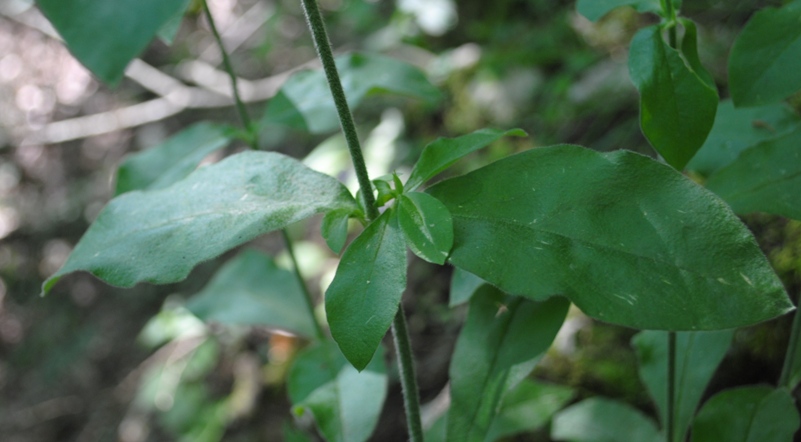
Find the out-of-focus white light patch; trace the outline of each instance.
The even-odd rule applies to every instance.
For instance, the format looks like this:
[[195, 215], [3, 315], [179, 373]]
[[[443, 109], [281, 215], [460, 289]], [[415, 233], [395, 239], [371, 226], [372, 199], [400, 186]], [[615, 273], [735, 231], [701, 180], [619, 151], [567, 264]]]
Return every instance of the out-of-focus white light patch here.
[[40, 263], [39, 268], [41, 276], [48, 277], [57, 271], [66, 261], [72, 250], [72, 246], [64, 240], [59, 239], [55, 239], [47, 242], [44, 247], [43, 252], [43, 257]]
[[[388, 174], [393, 161], [396, 156], [396, 141], [403, 131], [405, 126], [403, 115], [398, 109], [391, 108], [383, 111], [381, 122], [378, 126], [376, 126], [364, 142], [364, 156], [369, 176], [373, 178], [382, 176]], [[358, 187], [358, 182], [354, 182], [354, 186], [348, 186], [355, 191]]]
[[16, 79], [22, 71], [23, 66], [21, 58], [17, 55], [13, 53], [10, 53], [0, 59], [0, 82], [6, 83]]
[[398, 0], [397, 4], [399, 9], [414, 16], [419, 27], [426, 33], [430, 35], [437, 36], [442, 35], [456, 24], [457, 18], [456, 6], [452, 0]]
[[0, 239], [4, 238], [14, 231], [19, 227], [19, 215], [15, 209], [11, 207], [0, 206]]

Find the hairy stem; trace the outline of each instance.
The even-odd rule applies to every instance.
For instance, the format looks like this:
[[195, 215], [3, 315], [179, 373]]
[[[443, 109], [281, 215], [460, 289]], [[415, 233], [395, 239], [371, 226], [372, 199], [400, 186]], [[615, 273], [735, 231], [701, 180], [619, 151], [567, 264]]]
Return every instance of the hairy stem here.
[[255, 134], [252, 129], [251, 119], [239, 94], [237, 80], [233, 67], [220, 35], [217, 29], [206, 0], [202, 1], [204, 13], [206, 17], [213, 35], [220, 49], [224, 67], [231, 81], [232, 89], [232, 94], [234, 98], [238, 115], [248, 135], [248, 143], [252, 149], [257, 149], [257, 142]]
[[395, 346], [399, 361], [399, 372], [401, 380], [408, 428], [411, 442], [423, 442], [423, 434], [420, 415], [419, 402], [419, 395], [416, 380], [416, 376], [410, 341], [406, 324], [405, 315], [402, 304], [400, 304], [392, 325], [392, 330]]
[[[335, 103], [340, 121], [357, 175], [368, 221], [376, 219], [379, 215], [353, 119], [339, 76], [322, 16], [316, 0], [302, 0], [305, 15]], [[402, 305], [400, 305], [393, 321], [392, 329], [398, 360], [409, 434], [411, 442], [422, 442], [423, 438], [420, 416], [420, 404], [416, 381], [413, 357]]]
[[372, 189], [352, 115], [339, 76], [323, 19], [316, 0], [302, 0], [303, 6], [308, 24], [334, 100], [339, 118], [356, 172], [367, 213], [368, 222], [379, 216]]
[[305, 304], [309, 314], [313, 321], [315, 328], [315, 334], [317, 339], [321, 341], [325, 339], [325, 335], [321, 325], [316, 319], [313, 300], [304, 279], [301, 274], [297, 259], [293, 249], [292, 242], [286, 229], [281, 230], [286, 249], [290, 257], [295, 275], [300, 285], [304, 295]]
[[675, 406], [674, 402], [675, 396], [675, 379], [676, 357], [676, 332], [670, 331], [672, 332], [668, 332], [668, 352], [667, 407], [666, 438], [667, 442], [674, 442], [675, 438]]

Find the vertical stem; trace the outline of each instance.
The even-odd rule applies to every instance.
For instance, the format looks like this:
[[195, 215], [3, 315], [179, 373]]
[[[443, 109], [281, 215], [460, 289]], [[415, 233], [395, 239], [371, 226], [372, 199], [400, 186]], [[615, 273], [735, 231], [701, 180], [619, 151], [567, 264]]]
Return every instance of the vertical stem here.
[[303, 6], [316, 48], [324, 69], [331, 92], [335, 103], [339, 118], [356, 172], [365, 206], [368, 220], [372, 220], [378, 217], [378, 212], [372, 190], [372, 186], [369, 178], [352, 115], [338, 73], [323, 19], [316, 0], [302, 0]]
[[248, 134], [248, 143], [252, 149], [257, 149], [257, 144], [255, 135], [252, 131], [252, 126], [251, 121], [243, 102], [239, 94], [237, 80], [234, 70], [220, 35], [217, 29], [206, 0], [202, 0], [203, 9], [213, 35], [220, 49], [224, 67], [231, 81], [232, 89], [232, 93], [241, 122]]
[[[373, 220], [378, 217], [378, 211], [354, 123], [338, 73], [323, 19], [316, 0], [302, 0], [307, 21], [320, 59], [322, 63], [337, 110], [341, 126], [344, 133], [359, 182], [368, 220]], [[413, 357], [403, 307], [400, 305], [393, 321], [392, 331], [397, 354], [409, 434], [412, 442], [422, 442], [423, 438], [420, 416], [420, 406], [415, 374]]]
[[[411, 442], [423, 442], [423, 435], [419, 405], [413, 408], [412, 404], [419, 404], [419, 395], [417, 386], [415, 369], [411, 351], [411, 346], [406, 323], [404, 310], [402, 304], [400, 304], [392, 325], [393, 337], [399, 360], [399, 372], [403, 388], [404, 403], [410, 437]], [[400, 350], [405, 348], [405, 352]]]
[[309, 314], [315, 326], [315, 332], [317, 339], [321, 341], [325, 339], [325, 335], [320, 324], [316, 319], [313, 300], [304, 279], [301, 274], [297, 259], [293, 249], [292, 242], [286, 229], [281, 230], [285, 245], [291, 259], [294, 272], [303, 292], [306, 306]]
[[801, 333], [801, 313], [795, 312], [791, 330], [790, 339], [780, 378], [778, 386], [791, 389], [791, 382], [793, 373], [795, 370], [795, 366], [794, 366], [796, 354], [798, 350], [799, 340]]
[[667, 408], [666, 438], [667, 442], [674, 442], [675, 436], [675, 406], [674, 402], [675, 398], [675, 384], [676, 352], [676, 332], [670, 331], [668, 334], [668, 353]]
[[672, 0], [661, 0], [661, 6], [664, 13], [666, 19], [669, 25], [668, 30], [668, 34], [669, 44], [672, 48], [677, 49], [676, 11]]

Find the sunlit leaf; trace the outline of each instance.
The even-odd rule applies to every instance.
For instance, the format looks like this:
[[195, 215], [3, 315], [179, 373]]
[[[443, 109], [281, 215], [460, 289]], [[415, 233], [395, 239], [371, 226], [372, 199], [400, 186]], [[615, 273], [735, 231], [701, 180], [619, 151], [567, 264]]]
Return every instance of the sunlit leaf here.
[[116, 195], [135, 190], [152, 190], [165, 188], [183, 179], [190, 174], [207, 155], [226, 146], [231, 141], [226, 127], [209, 123], [198, 123], [183, 130], [157, 146], [129, 156], [124, 161], [118, 170], [116, 184]]
[[428, 191], [447, 206], [454, 220], [454, 244], [449, 261], [510, 293], [540, 300], [556, 294], [565, 295], [587, 314], [601, 320], [642, 329], [704, 330], [733, 328], [766, 320], [793, 310], [785, 290], [747, 228], [718, 197], [667, 166], [639, 154], [623, 151], [600, 153], [576, 146], [564, 145], [533, 149], [504, 159], [462, 176], [439, 183]]
[[507, 131], [502, 131], [494, 129], [480, 129], [470, 134], [455, 138], [439, 138], [425, 147], [413, 169], [405, 186], [407, 192], [415, 190], [424, 183], [446, 169], [458, 160], [468, 154], [484, 147], [504, 136], [526, 136], [525, 132], [519, 129], [514, 129]]
[[[640, 122], [643, 133], [655, 149], [676, 169], [681, 170], [703, 144], [713, 124], [718, 102], [718, 94], [714, 86], [707, 83], [704, 76], [687, 65], [679, 52], [665, 43], [659, 25], [641, 29], [632, 40], [629, 55], [629, 69], [631, 78], [640, 93]], [[687, 60], [697, 60], [697, 54], [691, 54]], [[685, 45], [684, 49], [691, 49], [695, 47], [694, 43]], [[692, 33], [687, 33], [684, 39], [695, 37]]]
[[[406, 63], [387, 57], [371, 54], [352, 53], [337, 57], [336, 63], [348, 103], [351, 108], [356, 108], [365, 97], [373, 93], [390, 93], [418, 98], [430, 103], [434, 103], [439, 100], [440, 93], [426, 78], [420, 70]], [[291, 76], [268, 105], [261, 124], [278, 124], [313, 133], [322, 133], [332, 131], [340, 127], [335, 106], [323, 70], [300, 71]]]
[[362, 372], [358, 372], [346, 361], [333, 342], [323, 342], [308, 348], [298, 355], [290, 371], [287, 384], [289, 395], [297, 415], [309, 412], [313, 415], [318, 427], [327, 440], [333, 442], [361, 442], [367, 440], [377, 423], [387, 392], [387, 380], [383, 358], [383, 351], [379, 349], [376, 356]]
[[453, 243], [453, 225], [451, 216], [446, 207], [439, 201], [427, 194], [416, 192], [409, 192], [400, 196], [397, 207], [399, 224], [410, 248], [418, 256], [430, 262], [442, 265], [446, 260]]
[[792, 131], [801, 127], [801, 119], [790, 107], [783, 103], [778, 103], [759, 107], [735, 108], [729, 98], [720, 102], [716, 115], [714, 124], [704, 144], [686, 167], [707, 176], [734, 161], [742, 151], [761, 142], [780, 137]]
[[497, 414], [505, 393], [529, 374], [537, 360], [550, 346], [563, 322], [570, 303], [562, 297], [555, 297], [543, 302], [536, 302], [518, 297], [506, 295], [490, 285], [482, 285], [471, 299], [469, 316], [459, 336], [450, 367], [451, 403], [447, 418], [448, 440], [457, 441], [484, 441]]
[[551, 438], [557, 441], [584, 442], [618, 442], [622, 441], [655, 442], [664, 442], [664, 437], [660, 435], [654, 423], [644, 414], [624, 403], [604, 398], [591, 398], [567, 408], [558, 413], [554, 418], [551, 430]]
[[268, 256], [255, 250], [246, 250], [227, 263], [218, 271], [207, 285], [188, 302], [187, 308], [198, 317], [207, 322], [212, 321], [230, 325], [259, 325], [287, 330], [309, 337], [315, 336], [314, 318], [309, 314], [302, 288], [294, 273], [277, 267]]
[[801, 128], [786, 135], [760, 143], [745, 150], [730, 164], [711, 175], [705, 184], [708, 188], [730, 204], [735, 213], [744, 214], [755, 212], [765, 212], [801, 220]]
[[115, 86], [122, 77], [127, 64], [139, 55], [162, 27], [185, 7], [186, 0], [36, 0], [39, 7], [65, 41], [68, 48], [78, 60], [103, 81]]
[[723, 391], [707, 401], [699, 412], [693, 424], [692, 435], [692, 442], [716, 442], [720, 441], [735, 442], [787, 441], [793, 440], [793, 436], [799, 428], [800, 419], [794, 400], [789, 391], [765, 386], [747, 386]]
[[[709, 332], [677, 332], [676, 345], [674, 409], [674, 432], [680, 440], [689, 428], [696, 410], [709, 381], [728, 350], [734, 334], [734, 330]], [[642, 331], [631, 340], [637, 352], [640, 376], [657, 406], [663, 426], [667, 423], [668, 332], [658, 331]]]
[[162, 283], [176, 282], [185, 278], [194, 266], [265, 233], [276, 230], [317, 213], [342, 208], [355, 208], [355, 202], [345, 187], [334, 178], [313, 171], [295, 160], [277, 153], [248, 151], [227, 158], [219, 163], [197, 170], [184, 180], [162, 190], [130, 192], [117, 197], [105, 207], [72, 252], [64, 265], [43, 284], [43, 292], [47, 293], [62, 276], [77, 271], [86, 271], [112, 285], [130, 287], [139, 282]]
[[801, 78], [798, 74], [801, 69], [801, 27], [798, 23], [801, 19], [801, 0], [796, 0], [785, 5], [781, 8], [766, 8], [754, 14], [733, 44], [728, 67], [730, 92], [736, 106], [754, 106], [781, 101], [801, 88]]
[[391, 324], [406, 286], [406, 244], [394, 211], [388, 210], [366, 228], [348, 247], [343, 254], [334, 279], [326, 292], [325, 299], [326, 312], [332, 336], [347, 359], [359, 370], [365, 369]]

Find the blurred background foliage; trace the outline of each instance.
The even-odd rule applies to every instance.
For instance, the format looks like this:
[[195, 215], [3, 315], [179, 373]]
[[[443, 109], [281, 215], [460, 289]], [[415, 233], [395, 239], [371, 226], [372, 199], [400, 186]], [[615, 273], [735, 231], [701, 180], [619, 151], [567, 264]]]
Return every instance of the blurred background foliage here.
[[[185, 306], [233, 252], [199, 266], [185, 282], [163, 286], [141, 285], [128, 291], [107, 286], [86, 275], [69, 276], [46, 298], [38, 297], [41, 281], [56, 270], [113, 192], [114, 171], [126, 154], [151, 147], [196, 120], [237, 121], [233, 109], [216, 101], [170, 113], [157, 105], [174, 80], [210, 90], [228, 85], [220, 70], [221, 56], [195, 4], [191, 4], [172, 46], [155, 40], [141, 59], [159, 72], [132, 71], [115, 91], [101, 85], [69, 55], [30, 0], [3, 0], [0, 6], [0, 438], [6, 442], [69, 441], [197, 441], [312, 440], [298, 430], [312, 423], [293, 420], [283, 383], [294, 354], [304, 345], [303, 339], [273, 330], [202, 323]], [[573, 1], [527, 0], [321, 0], [335, 50], [383, 53], [421, 67], [444, 94], [439, 104], [392, 96], [369, 96], [355, 112], [373, 177], [396, 171], [406, 174], [425, 144], [440, 136], [457, 136], [485, 126], [526, 129], [529, 139], [508, 138], [462, 161], [460, 173], [532, 146], [575, 142], [601, 151], [623, 148], [654, 155], [638, 128], [637, 94], [627, 75], [627, 45], [635, 31], [657, 19], [622, 7], [594, 24], [575, 13]], [[314, 64], [315, 55], [297, 0], [208, 0], [239, 75], [256, 90], [248, 101], [251, 113], [258, 119], [285, 72]], [[572, 310], [553, 348], [534, 374], [537, 378], [577, 389], [576, 399], [597, 395], [623, 399], [653, 417], [657, 415], [637, 375], [635, 356], [629, 343], [634, 331], [596, 322]], [[412, 256], [406, 304], [424, 403], [434, 401], [446, 385], [449, 358], [466, 310], [446, 308], [451, 268], [432, 266]], [[775, 381], [781, 368], [791, 317], [741, 330], [705, 396], [731, 386]], [[685, 3], [684, 13], [700, 24], [702, 58], [726, 98], [726, 59], [735, 36], [755, 10], [781, 1], [706, 0]], [[263, 126], [260, 147], [281, 151], [346, 179], [348, 166], [341, 136], [329, 133], [311, 135], [279, 126]], [[801, 287], [801, 223], [756, 214], [745, 219], [795, 299]], [[319, 218], [292, 226], [303, 273], [318, 298], [333, 275], [337, 259], [319, 238]], [[401, 441], [405, 432], [396, 369], [390, 365], [391, 391], [373, 440]], [[279, 266], [289, 267], [279, 236], [269, 235], [247, 246], [273, 254]], [[546, 430], [508, 440], [549, 440]]]

